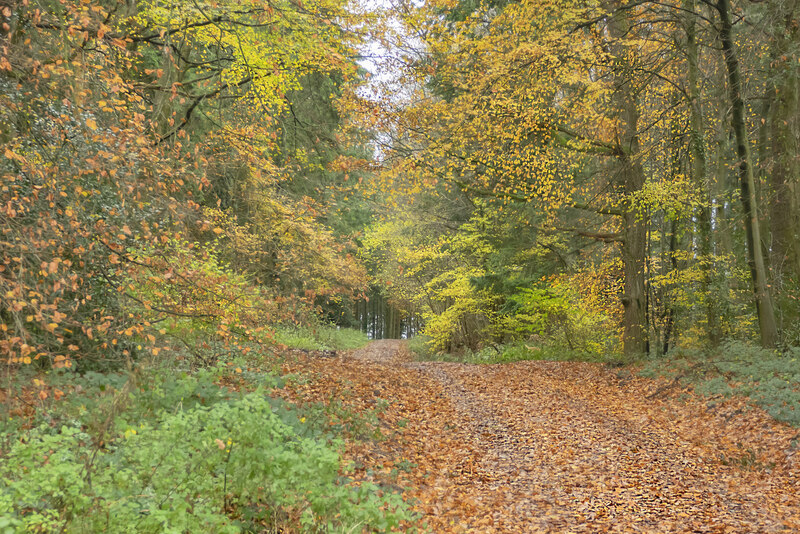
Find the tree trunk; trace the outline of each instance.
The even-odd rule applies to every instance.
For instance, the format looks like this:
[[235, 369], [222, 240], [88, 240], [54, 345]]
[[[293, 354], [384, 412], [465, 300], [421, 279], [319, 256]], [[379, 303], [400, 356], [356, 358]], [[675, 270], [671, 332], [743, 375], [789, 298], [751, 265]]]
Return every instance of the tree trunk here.
[[703, 191], [704, 205], [698, 210], [697, 217], [699, 229], [700, 247], [701, 289], [705, 305], [708, 341], [713, 348], [721, 342], [716, 300], [712, 294], [713, 278], [711, 207], [710, 185], [707, 179], [707, 164], [705, 146], [703, 114], [699, 91], [699, 55], [696, 37], [696, 0], [683, 0], [683, 6], [685, 13], [685, 30], [687, 39], [686, 48], [688, 69], [687, 84], [689, 98], [691, 171], [694, 183]]
[[[662, 354], [667, 354], [670, 350], [672, 339], [674, 333], [675, 315], [676, 315], [675, 308], [670, 302], [665, 311], [665, 319]], [[678, 227], [677, 220], [673, 219], [671, 223], [669, 243], [669, 258], [670, 266], [673, 272], [678, 272], [678, 263], [676, 254], [678, 246]]]
[[[800, 282], [800, 201], [800, 130], [800, 66], [795, 60], [792, 50], [800, 36], [800, 23], [797, 19], [798, 2], [776, 2], [771, 6], [775, 19], [776, 35], [773, 39], [771, 57], [775, 75], [769, 96], [773, 111], [769, 115], [769, 134], [771, 139], [769, 172], [772, 197], [770, 205], [771, 258], [773, 288], [778, 292], [791, 291], [793, 285]], [[800, 312], [795, 301], [784, 299], [784, 303], [777, 306], [783, 324], [790, 324], [796, 321]]]
[[612, 101], [619, 121], [617, 135], [622, 154], [616, 174], [618, 183], [624, 195], [623, 210], [623, 239], [621, 254], [623, 263], [624, 283], [622, 302], [624, 308], [623, 323], [623, 350], [626, 355], [644, 354], [648, 351], [648, 331], [646, 309], [645, 264], [647, 233], [647, 223], [645, 215], [639, 211], [633, 201], [634, 195], [643, 188], [645, 181], [643, 168], [639, 160], [638, 122], [639, 118], [638, 97], [631, 69], [635, 47], [629, 48], [625, 42], [630, 30], [627, 9], [618, 9], [609, 22], [609, 32], [612, 40], [610, 48], [615, 62], [615, 89]]
[[766, 348], [775, 347], [779, 341], [772, 301], [768, 285], [766, 268], [761, 248], [761, 238], [758, 219], [758, 207], [752, 161], [746, 128], [744, 103], [741, 93], [741, 74], [737, 56], [733, 43], [729, 0], [718, 0], [716, 7], [720, 16], [719, 36], [721, 40], [728, 76], [728, 88], [732, 114], [732, 127], [735, 135], [739, 162], [739, 173], [741, 200], [743, 205], [749, 262], [762, 345]]

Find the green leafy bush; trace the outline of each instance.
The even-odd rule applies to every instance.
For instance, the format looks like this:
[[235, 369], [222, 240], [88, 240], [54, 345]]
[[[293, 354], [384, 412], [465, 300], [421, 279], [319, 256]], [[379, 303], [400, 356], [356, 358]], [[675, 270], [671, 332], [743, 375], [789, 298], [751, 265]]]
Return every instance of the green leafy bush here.
[[603, 363], [617, 363], [619, 358], [616, 353], [602, 354], [584, 351], [574, 350], [556, 345], [546, 345], [538, 346], [524, 342], [514, 342], [503, 346], [491, 352], [485, 350], [475, 355], [483, 356], [482, 360], [474, 363], [505, 363], [529, 360], [562, 361], [585, 361]]
[[[352, 485], [340, 475], [339, 440], [329, 438], [280, 400], [268, 397], [263, 390], [241, 395], [215, 386], [213, 382], [225, 368], [200, 370], [198, 376], [157, 374], [136, 388], [121, 375], [88, 374], [80, 380], [87, 386], [87, 395], [68, 404], [57, 425], [54, 419], [18, 436], [0, 464], [0, 531], [129, 532], [236, 532], [265, 525], [293, 524], [310, 533], [364, 528], [381, 531], [396, 527], [409, 516], [401, 497], [370, 484]], [[114, 416], [112, 427], [104, 430], [89, 422], [105, 415], [111, 405]]]
[[521, 288], [511, 299], [514, 306], [514, 313], [508, 317], [506, 328], [518, 338], [523, 334], [539, 341], [536, 343], [553, 348], [566, 353], [583, 353], [599, 355], [613, 351], [615, 345], [614, 330], [610, 325], [610, 317], [592, 310], [583, 302], [578, 293], [566, 285], [555, 284], [545, 288]]
[[415, 359], [421, 361], [428, 361], [440, 359], [440, 355], [431, 350], [431, 338], [423, 334], [418, 334], [408, 339], [408, 347], [414, 356]]
[[361, 348], [366, 345], [369, 341], [367, 334], [359, 330], [334, 326], [322, 326], [316, 328], [317, 338], [322, 344], [335, 350], [349, 350]]

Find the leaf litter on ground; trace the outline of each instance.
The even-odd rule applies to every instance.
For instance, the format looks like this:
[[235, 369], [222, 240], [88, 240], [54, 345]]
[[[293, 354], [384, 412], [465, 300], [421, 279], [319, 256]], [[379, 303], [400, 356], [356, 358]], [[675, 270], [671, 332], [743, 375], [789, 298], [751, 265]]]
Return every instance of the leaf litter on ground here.
[[665, 380], [651, 380], [595, 363], [531, 361], [492, 365], [471, 365], [448, 362], [414, 362], [403, 341], [375, 341], [363, 349], [332, 358], [300, 357], [286, 361], [283, 371], [307, 376], [279, 393], [300, 402], [337, 402], [356, 413], [375, 412], [382, 439], [348, 440], [345, 456], [355, 467], [350, 477], [383, 485], [387, 491], [402, 491], [419, 515], [418, 528], [445, 533], [478, 532], [800, 532], [800, 457], [797, 453], [797, 431], [735, 397], [716, 404], [680, 388], [665, 388]]

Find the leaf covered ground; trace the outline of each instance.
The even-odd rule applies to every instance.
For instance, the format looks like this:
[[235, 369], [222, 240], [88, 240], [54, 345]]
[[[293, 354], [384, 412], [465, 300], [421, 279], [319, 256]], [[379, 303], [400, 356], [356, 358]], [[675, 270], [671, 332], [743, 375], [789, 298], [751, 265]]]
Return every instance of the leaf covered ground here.
[[302, 401], [332, 401], [357, 413], [376, 413], [380, 439], [351, 442], [346, 455], [353, 462], [355, 479], [381, 483], [389, 492], [406, 488], [405, 496], [419, 513], [419, 526], [440, 532], [800, 532], [800, 459], [797, 430], [774, 421], [767, 414], [736, 399], [715, 404], [662, 382], [646, 379], [596, 364], [540, 361], [484, 366], [439, 362], [413, 362], [403, 342], [387, 340], [372, 343], [364, 349], [332, 358], [301, 356], [286, 364], [284, 372], [300, 371], [311, 378], [294, 383], [281, 394]]

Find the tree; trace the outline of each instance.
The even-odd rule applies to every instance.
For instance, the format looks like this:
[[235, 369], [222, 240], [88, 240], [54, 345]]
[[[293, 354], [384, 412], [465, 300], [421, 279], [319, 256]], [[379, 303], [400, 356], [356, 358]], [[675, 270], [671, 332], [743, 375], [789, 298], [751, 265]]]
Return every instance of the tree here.
[[[281, 169], [278, 120], [289, 108], [291, 95], [301, 91], [302, 81], [317, 75], [355, 81], [356, 64], [350, 58], [357, 36], [344, 28], [353, 20], [342, 2], [187, 2], [157, 1], [126, 5], [98, 2], [14, 3], [0, 8], [3, 26], [0, 41], [0, 137], [4, 143], [0, 165], [3, 235], [0, 245], [2, 329], [1, 355], [12, 363], [47, 362], [65, 364], [80, 355], [87, 360], [131, 358], [143, 350], [162, 350], [157, 324], [169, 317], [226, 326], [217, 332], [230, 331], [234, 323], [258, 313], [277, 319], [293, 317], [295, 306], [283, 306], [284, 314], [274, 314], [275, 301], [306, 298], [337, 284], [360, 287], [362, 270], [327, 228], [276, 192]], [[290, 265], [321, 266], [311, 275], [300, 269], [286, 275], [288, 285], [259, 291], [219, 259], [231, 251], [218, 224], [233, 214], [214, 213], [220, 182], [229, 179], [238, 182], [228, 193], [249, 192], [254, 184], [264, 185], [258, 213], [271, 212], [274, 227], [283, 230], [274, 249], [283, 269]], [[231, 223], [231, 235], [249, 243], [264, 236], [247, 233], [255, 227]], [[248, 297], [217, 290], [222, 280]], [[244, 204], [228, 195], [228, 208]]]
[[[620, 296], [625, 353], [665, 350], [686, 334], [717, 344], [724, 335], [745, 334], [747, 322], [740, 319], [744, 303], [738, 284], [737, 237], [726, 165], [743, 159], [731, 152], [722, 118], [732, 100], [716, 90], [731, 71], [703, 49], [719, 34], [711, 16], [702, 11], [710, 2], [570, 3], [543, 1], [526, 3], [432, 3], [418, 9], [407, 7], [400, 10], [417, 46], [403, 54], [404, 78], [414, 89], [407, 101], [392, 101], [384, 109], [385, 135], [392, 139], [387, 161], [394, 165], [391, 174], [413, 180], [416, 188], [446, 190], [442, 202], [456, 193], [505, 208], [521, 202], [538, 215], [536, 235], [559, 233], [572, 245], [561, 268], [568, 272], [588, 257], [593, 244], [610, 244], [617, 248], [625, 281]], [[770, 333], [767, 265], [757, 246], [750, 246], [760, 321], [766, 344], [775, 344], [775, 329]], [[748, 222], [746, 234], [758, 231], [758, 182], [739, 179], [753, 196], [742, 201]], [[746, 116], [741, 101], [734, 108], [734, 125], [758, 127], [757, 117]], [[763, 60], [756, 41], [747, 45], [747, 69]], [[757, 88], [763, 81], [752, 76], [748, 83]]]
[[736, 147], [738, 158], [741, 201], [743, 206], [748, 256], [762, 346], [769, 348], [777, 346], [779, 339], [768, 279], [768, 275], [761, 246], [762, 242], [758, 214], [758, 202], [756, 194], [756, 185], [750, 148], [745, 121], [745, 106], [741, 91], [742, 80], [738, 58], [733, 42], [731, 12], [729, 0], [718, 0], [714, 5], [720, 17], [719, 33], [728, 76], [728, 88], [732, 114], [732, 127], [736, 140]]

